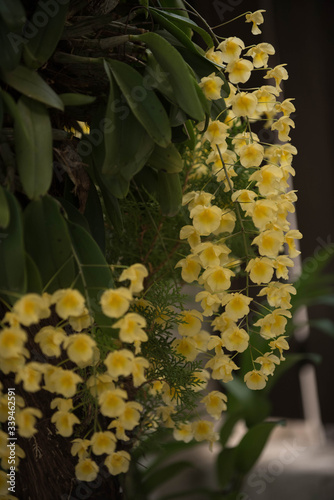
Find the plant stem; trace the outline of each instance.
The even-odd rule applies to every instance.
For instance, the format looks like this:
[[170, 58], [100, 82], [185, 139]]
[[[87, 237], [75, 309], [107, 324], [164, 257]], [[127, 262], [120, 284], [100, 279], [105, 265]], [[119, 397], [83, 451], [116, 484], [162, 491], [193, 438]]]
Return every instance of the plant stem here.
[[54, 54], [53, 58], [55, 62], [62, 64], [103, 64], [104, 59], [103, 57], [95, 58], [80, 56], [74, 54], [70, 54], [58, 51]]

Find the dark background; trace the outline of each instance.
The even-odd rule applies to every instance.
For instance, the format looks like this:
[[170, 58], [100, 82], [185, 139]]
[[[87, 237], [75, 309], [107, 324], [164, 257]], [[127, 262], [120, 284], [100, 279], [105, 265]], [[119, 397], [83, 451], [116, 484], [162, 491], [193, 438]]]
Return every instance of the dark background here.
[[[275, 48], [276, 54], [269, 57], [269, 66], [286, 63], [289, 75], [289, 79], [281, 84], [284, 98], [295, 98], [296, 113], [292, 117], [296, 124], [296, 129], [291, 132], [292, 143], [299, 151], [293, 162], [296, 173], [294, 180], [294, 189], [298, 189], [297, 215], [299, 228], [305, 237], [301, 240], [302, 259], [310, 272], [316, 267], [318, 257], [322, 258], [326, 253], [325, 244], [334, 243], [334, 200], [333, 163], [333, 75], [332, 67], [334, 43], [334, 2], [326, 0], [306, 0], [302, 1], [282, 0], [232, 0], [216, 1], [194, 0], [190, 3], [202, 14], [210, 26], [216, 26], [249, 11], [265, 9], [264, 17], [265, 23], [259, 27], [263, 34], [255, 36], [251, 34], [251, 25], [242, 17], [216, 30], [216, 34], [223, 37], [237, 36], [243, 40], [246, 46], [263, 42], [270, 42]], [[324, 423], [334, 423], [333, 387], [334, 379], [334, 339], [316, 329], [311, 329], [311, 334], [305, 343], [293, 346], [295, 351], [319, 353], [322, 357], [322, 362], [316, 369], [321, 412]], [[292, 369], [280, 380], [273, 393], [273, 414], [284, 417], [303, 418], [303, 413], [297, 369]], [[329, 318], [334, 321], [334, 306], [312, 306], [309, 310], [310, 319]], [[332, 261], [326, 269], [325, 273], [334, 273], [334, 254]], [[269, 84], [268, 80], [260, 80], [259, 85]], [[251, 80], [253, 86], [253, 74]]]

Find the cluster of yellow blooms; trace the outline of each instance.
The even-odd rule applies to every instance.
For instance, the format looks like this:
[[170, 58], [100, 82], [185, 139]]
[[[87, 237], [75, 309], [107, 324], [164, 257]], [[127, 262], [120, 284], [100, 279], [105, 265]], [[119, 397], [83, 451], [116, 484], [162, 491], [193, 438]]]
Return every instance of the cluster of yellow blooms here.
[[[3, 375], [13, 374], [15, 385], [22, 384], [22, 390], [28, 393], [44, 390], [56, 395], [51, 401], [50, 407], [53, 412], [51, 422], [55, 425], [56, 433], [64, 437], [72, 436], [75, 425], [81, 423], [74, 410], [83, 405], [80, 398], [87, 390], [95, 400], [98, 411], [109, 424], [103, 430], [97, 416], [90, 437], [72, 439], [71, 454], [79, 456], [75, 471], [77, 479], [90, 482], [97, 477], [99, 466], [91, 457], [105, 454], [104, 464], [113, 476], [128, 471], [131, 455], [123, 449], [133, 436], [132, 432], [140, 423], [146, 430], [161, 425], [172, 428], [176, 439], [214, 442], [217, 438], [212, 422], [204, 420], [176, 425], [172, 418], [180, 402], [175, 392], [162, 377], [149, 382], [145, 376], [150, 363], [141, 353], [141, 343], [149, 341], [145, 328], [147, 324], [145, 316], [135, 311], [142, 306], [150, 311], [155, 307], [143, 298], [136, 297], [143, 289], [143, 280], [149, 274], [143, 264], [134, 264], [121, 273], [119, 281], [129, 280], [130, 286], [104, 290], [100, 298], [101, 309], [105, 316], [112, 320], [111, 328], [118, 330], [117, 346], [108, 352], [103, 360], [94, 336], [93, 319], [86, 307], [84, 298], [78, 290], [70, 289], [58, 290], [51, 295], [30, 293], [22, 296], [4, 316], [0, 333], [0, 364]], [[26, 406], [22, 396], [16, 395], [16, 420], [17, 432], [21, 437], [30, 438], [37, 432], [36, 423], [44, 416], [39, 408]], [[44, 326], [32, 337], [42, 354], [53, 362], [28, 361], [30, 353], [27, 347], [32, 335], [25, 329], [42, 322], [56, 323]], [[217, 418], [225, 408], [226, 396], [214, 390], [202, 400], [210, 414]], [[155, 413], [149, 408], [144, 409], [143, 405], [135, 400], [136, 390], [145, 384], [150, 395], [159, 395], [160, 406], [155, 409]], [[0, 453], [2, 470], [8, 468], [7, 432], [0, 430]], [[0, 391], [0, 421], [3, 425], [8, 419], [8, 400], [2, 385]], [[205, 388], [209, 374], [205, 370], [193, 373], [197, 391]], [[189, 318], [193, 315], [186, 312], [179, 327], [179, 332], [190, 332]], [[193, 330], [191, 334], [202, 351], [207, 336]], [[5, 471], [0, 471], [0, 492], [7, 488]], [[16, 467], [25, 452], [16, 445]]]
[[[204, 367], [212, 370], [212, 378], [227, 382], [233, 379], [232, 371], [239, 369], [234, 360], [237, 354], [249, 349], [253, 369], [245, 374], [244, 381], [250, 389], [262, 389], [283, 357], [283, 351], [289, 348], [284, 332], [290, 313], [291, 295], [297, 292], [291, 284], [279, 280], [288, 280], [288, 268], [294, 265], [293, 260], [300, 252], [296, 249], [295, 240], [303, 237], [298, 230], [291, 229], [287, 218], [288, 212], [294, 212], [295, 191], [289, 189], [289, 177], [294, 174], [292, 159], [297, 152], [290, 142], [289, 132], [294, 123], [290, 116], [295, 110], [290, 98], [280, 102], [277, 98], [281, 92], [280, 83], [289, 77], [284, 64], [268, 69], [268, 57], [276, 52], [270, 43], [262, 43], [246, 48], [241, 38], [229, 37], [219, 44], [216, 50], [212, 48], [206, 54], [209, 59], [224, 69], [228, 75], [230, 94], [225, 100], [227, 110], [224, 121], [210, 120], [206, 128], [200, 123], [199, 130], [202, 146], [210, 146], [206, 164], [195, 164], [193, 175], [197, 179], [204, 175], [213, 175], [229, 201], [222, 205], [215, 202], [215, 195], [205, 191], [191, 191], [184, 195], [183, 204], [187, 205], [192, 223], [181, 228], [180, 238], [188, 241], [191, 253], [180, 260], [175, 267], [180, 267], [183, 280], [189, 283], [197, 282], [205, 288], [196, 295], [196, 301], [200, 302], [205, 317], [215, 315], [211, 325], [220, 334], [209, 337], [203, 351], [215, 349], [215, 353]], [[201, 80], [200, 86], [209, 100], [220, 100], [223, 81], [213, 73]], [[262, 119], [266, 127], [278, 132], [280, 143], [274, 145], [262, 143], [256, 133], [251, 130], [251, 124]], [[247, 91], [239, 86], [249, 81], [253, 69], [265, 70], [263, 79], [275, 79], [275, 86], [266, 85]], [[259, 287], [257, 295], [266, 297], [268, 305], [255, 312], [259, 318], [250, 325], [249, 314], [257, 305], [255, 287]], [[246, 274], [246, 286], [241, 290], [231, 290], [231, 280], [240, 269]], [[233, 255], [229, 244], [237, 233], [243, 240], [243, 257]], [[257, 25], [263, 23], [262, 10], [248, 15], [247, 22], [253, 22], [253, 34], [261, 33]], [[251, 335], [259, 335], [267, 341], [268, 351], [263, 353], [251, 345]], [[192, 336], [179, 342], [178, 349], [184, 355], [191, 351], [188, 344], [194, 344]], [[193, 312], [192, 323], [201, 321], [201, 314]], [[233, 187], [240, 178], [244, 179], [243, 189]], [[218, 312], [222, 306], [226, 308], [222, 314]], [[284, 252], [284, 245], [288, 250], [288, 256]], [[257, 351], [257, 358], [253, 357], [253, 351]], [[258, 326], [259, 332], [253, 330]], [[248, 244], [249, 237], [252, 247]]]
[[[76, 475], [79, 480], [91, 481], [96, 478], [99, 469], [97, 465], [90, 457], [89, 448], [94, 455], [108, 454], [104, 462], [110, 473], [114, 475], [128, 471], [130, 459], [129, 453], [123, 450], [116, 451], [117, 440], [128, 441], [126, 431], [130, 431], [138, 425], [143, 407], [136, 401], [129, 401], [128, 393], [118, 384], [119, 378], [131, 377], [132, 387], [137, 388], [146, 381], [145, 370], [149, 364], [148, 360], [137, 355], [140, 351], [140, 344], [148, 339], [143, 329], [146, 325], [145, 318], [136, 313], [127, 312], [134, 299], [133, 294], [143, 290], [143, 281], [147, 274], [146, 268], [140, 264], [135, 264], [121, 273], [120, 281], [129, 280], [131, 286], [105, 290], [100, 297], [101, 308], [106, 317], [119, 320], [112, 324], [112, 328], [119, 330], [119, 340], [123, 343], [135, 345], [135, 354], [129, 349], [123, 348], [109, 352], [102, 362], [107, 371], [96, 370], [101, 365], [99, 348], [91, 332], [84, 333], [94, 322], [85, 305], [85, 299], [78, 290], [68, 289], [59, 290], [51, 295], [46, 293], [41, 296], [33, 293], [25, 295], [16, 302], [11, 311], [6, 313], [3, 319], [3, 328], [0, 333], [0, 356], [1, 370], [5, 375], [15, 373], [15, 384], [21, 383], [24, 391], [33, 393], [42, 389], [61, 396], [53, 399], [50, 406], [54, 411], [50, 421], [55, 424], [57, 434], [66, 437], [72, 436], [74, 425], [81, 423], [74, 411], [72, 398], [82, 391], [84, 384], [97, 401], [101, 415], [111, 419], [108, 429], [114, 429], [115, 433], [108, 430], [94, 431], [89, 439], [73, 439], [72, 455], [78, 455], [79, 459], [76, 469]], [[16, 395], [16, 423], [19, 435], [26, 438], [32, 437], [37, 431], [35, 427], [38, 418], [44, 417], [39, 408], [25, 407], [22, 397]], [[52, 322], [52, 313], [56, 313], [60, 320], [57, 326], [44, 326], [35, 335], [33, 339], [45, 357], [62, 358], [58, 365], [38, 361], [27, 362], [31, 352], [24, 346], [28, 340], [28, 334], [24, 328], [48, 319]], [[7, 395], [2, 393], [1, 386], [0, 405], [0, 422], [6, 422], [8, 415]], [[92, 366], [93, 374], [85, 381], [76, 371]], [[6, 468], [6, 458], [8, 454], [8, 446], [0, 446], [2, 468]], [[24, 451], [17, 446], [16, 451], [17, 466], [20, 457], [24, 456]], [[1, 429], [0, 434], [1, 443], [7, 443], [7, 434]], [[75, 367], [66, 369], [61, 366], [66, 361]], [[70, 326], [74, 333], [66, 334], [65, 326]]]

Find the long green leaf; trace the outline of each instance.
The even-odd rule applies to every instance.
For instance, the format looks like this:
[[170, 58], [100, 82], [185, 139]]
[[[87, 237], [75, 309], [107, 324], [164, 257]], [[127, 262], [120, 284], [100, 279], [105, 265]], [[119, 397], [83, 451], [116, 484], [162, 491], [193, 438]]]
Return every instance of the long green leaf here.
[[158, 172], [147, 165], [135, 176], [135, 184], [141, 188], [145, 193], [149, 193], [149, 196], [157, 199], [158, 185]]
[[161, 11], [154, 10], [150, 10], [153, 17], [167, 32], [173, 36], [175, 41], [179, 41], [183, 46], [188, 48], [191, 51], [197, 54], [204, 52], [201, 48], [194, 44], [186, 32], [170, 20], [163, 15]]
[[79, 274], [80, 278], [76, 286], [85, 294], [88, 307], [98, 324], [107, 325], [108, 319], [102, 314], [99, 302], [99, 296], [103, 290], [114, 287], [114, 282], [110, 267], [107, 262], [98, 245], [87, 231], [81, 226], [68, 222], [68, 227], [71, 239], [71, 244], [74, 257], [79, 270]]
[[5, 229], [8, 225], [10, 221], [10, 210], [9, 205], [7, 199], [6, 193], [3, 187], [1, 185], [0, 188], [0, 228]]
[[145, 80], [152, 88], [157, 90], [166, 97], [169, 102], [176, 104], [174, 93], [171, 85], [168, 78], [169, 75], [162, 69], [153, 55], [150, 50], [147, 50], [147, 58], [145, 71], [144, 76]]
[[4, 71], [11, 71], [15, 69], [18, 65], [20, 61], [22, 50], [23, 43], [22, 42], [22, 38], [16, 33], [12, 32], [5, 22], [0, 18], [0, 48], [1, 46], [0, 55], [0, 68]]
[[17, 110], [21, 117], [21, 120], [15, 120], [14, 128], [15, 144], [17, 163], [20, 178], [24, 191], [30, 199], [36, 199], [40, 196], [46, 194], [51, 184], [52, 176], [52, 131], [51, 124], [48, 112], [45, 106], [41, 103], [22, 96], [18, 102], [17, 106]]
[[202, 28], [197, 25], [194, 21], [190, 19], [172, 12], [165, 12], [167, 11], [162, 12], [155, 9], [151, 7], [150, 12], [160, 13], [159, 14], [167, 19], [178, 27], [183, 28], [187, 28], [196, 31], [202, 38], [209, 48], [213, 47], [214, 43], [209, 33]]
[[226, 389], [229, 393], [229, 409], [231, 413], [242, 412], [247, 425], [250, 427], [262, 421], [269, 416], [271, 407], [269, 399], [265, 395], [264, 391], [253, 391], [247, 388], [247, 387], [241, 379], [236, 377], [234, 380], [225, 385]]
[[86, 203], [84, 214], [89, 226], [90, 232], [94, 239], [98, 244], [103, 254], [104, 254], [105, 250], [105, 229], [104, 216], [99, 195], [95, 186], [94, 182], [91, 181], [88, 196]]
[[43, 79], [34, 71], [22, 65], [18, 65], [12, 72], [3, 72], [2, 78], [4, 82], [19, 92], [35, 100], [43, 103], [47, 105], [63, 111], [64, 105], [62, 101], [59, 97]]
[[105, 156], [101, 171], [101, 175], [106, 183], [113, 186], [120, 180], [120, 176], [128, 183], [136, 173], [141, 170], [152, 153], [154, 146], [154, 141], [138, 120], [130, 108], [126, 106], [122, 106], [121, 113], [119, 108], [115, 107], [115, 103], [121, 102], [121, 94], [119, 89], [115, 83], [107, 63], [105, 63], [105, 67], [110, 83], [110, 90], [106, 112], [104, 132], [104, 140]]
[[194, 52], [185, 47], [178, 46], [177, 48], [180, 53], [183, 57], [185, 61], [189, 64], [196, 74], [199, 79], [206, 77], [212, 73], [214, 73], [223, 80], [224, 84], [221, 88], [221, 93], [222, 97], [227, 97], [230, 92], [229, 86], [226, 78], [223, 72], [217, 68], [217, 66], [203, 55]]
[[0, 233], [0, 259], [1, 263], [0, 270], [0, 289], [4, 291], [9, 291], [8, 296], [5, 295], [6, 299], [11, 303], [15, 302], [16, 298], [9, 293], [21, 294], [26, 292], [27, 281], [25, 261], [25, 255], [21, 209], [15, 197], [5, 189], [4, 194], [6, 198], [10, 214], [10, 220], [8, 225], [5, 230]]
[[[54, 8], [50, 8], [50, 4], [41, 6], [39, 2], [33, 15], [33, 18], [42, 18], [46, 21], [43, 26], [39, 27], [36, 34], [24, 46], [24, 58], [26, 65], [33, 69], [37, 69], [47, 62], [53, 53], [63, 32], [68, 8], [70, 2], [60, 2], [62, 3], [54, 2]], [[48, 8], [49, 12], [46, 9]]]
[[225, 445], [230, 437], [235, 426], [238, 421], [243, 418], [244, 412], [243, 410], [242, 410], [231, 413], [228, 413], [224, 422], [221, 428], [220, 433], [219, 441], [222, 446], [226, 446]]
[[146, 34], [132, 36], [131, 39], [142, 41], [147, 45], [162, 68], [168, 73], [168, 77], [174, 92], [177, 103], [189, 116], [199, 121], [204, 120], [205, 116], [202, 104], [199, 98], [191, 75], [187, 65], [178, 51], [165, 39], [155, 33], [144, 33]]
[[235, 463], [237, 455], [237, 448], [224, 448], [219, 454], [217, 458], [216, 465], [216, 472], [217, 480], [221, 488], [224, 488], [232, 484], [235, 479], [236, 473]]
[[222, 98], [211, 102], [213, 103], [212, 104], [211, 109], [211, 119], [214, 120], [218, 119], [223, 122], [225, 122], [224, 121], [226, 117], [226, 105], [225, 100], [226, 99]]
[[[94, 148], [93, 153], [87, 157], [87, 169], [91, 179], [91, 184], [98, 186], [101, 194], [106, 214], [115, 230], [120, 236], [124, 228], [121, 211], [118, 200], [109, 190], [103, 181], [102, 176], [97, 166], [103, 162], [104, 154], [104, 149], [103, 144], [98, 147]], [[89, 206], [89, 198], [88, 196], [87, 205], [87, 211], [90, 211], [86, 215], [90, 225], [92, 234], [95, 235], [91, 225], [95, 225], [97, 230], [103, 232], [103, 254], [104, 252], [105, 240], [104, 217], [101, 205], [100, 208], [101, 210], [97, 218], [100, 222], [96, 225], [94, 215], [97, 205], [94, 201], [94, 211]], [[97, 242], [99, 238], [94, 237]], [[97, 191], [95, 196], [98, 196]]]
[[62, 93], [64, 94], [59, 94], [59, 98], [63, 101], [64, 106], [83, 106], [88, 105], [96, 101], [96, 97], [92, 96], [90, 96], [78, 93]]
[[183, 160], [179, 152], [173, 143], [165, 148], [160, 148], [162, 147], [156, 145], [152, 153], [147, 162], [150, 166], [155, 168], [158, 170], [162, 170], [169, 173], [177, 173], [182, 171], [183, 167]]
[[163, 106], [155, 93], [145, 82], [141, 74], [132, 67], [125, 63], [119, 61], [109, 60], [108, 64], [117, 83], [134, 115], [144, 128], [152, 139], [158, 144], [163, 147], [167, 146], [171, 141], [171, 131], [167, 114]]
[[115, 228], [119, 235], [123, 232], [124, 228], [122, 214], [117, 197], [112, 194], [112, 193], [100, 178], [99, 186], [102, 195], [105, 208], [107, 214], [113, 227]]
[[195, 133], [193, 124], [191, 120], [187, 120], [187, 121], [185, 124], [186, 131], [188, 135], [189, 139], [188, 140], [185, 144], [186, 147], [193, 151], [196, 145], [197, 141], [197, 139]]
[[24, 9], [22, 4], [20, 0], [1, 0], [0, 5], [0, 16], [5, 22], [12, 32], [21, 29], [25, 21], [26, 17]]
[[276, 421], [274, 422], [262, 422], [249, 429], [236, 448], [237, 449], [235, 463], [236, 470], [243, 474], [247, 474], [256, 462], [261, 454], [273, 429], [278, 425], [283, 425], [285, 421]]
[[[172, 12], [181, 16], [186, 19], [189, 19], [189, 15], [186, 9], [184, 2], [181, 0], [160, 0], [160, 4], [161, 6], [169, 9], [168, 12]], [[181, 28], [184, 33], [190, 38], [192, 37], [192, 30], [186, 26], [182, 26]], [[168, 9], [164, 9], [165, 13]]]
[[38, 263], [38, 267], [42, 280], [43, 287], [46, 287], [46, 291], [51, 293], [57, 289], [70, 287], [74, 281], [75, 277], [75, 269], [70, 237], [65, 221], [60, 211], [60, 204], [50, 196], [47, 195], [38, 200], [30, 202], [24, 213], [24, 221], [25, 243], [27, 251], [35, 262]]
[[126, 197], [129, 191], [130, 181], [123, 177], [122, 173], [112, 176], [103, 176], [102, 183], [111, 195], [118, 199], [122, 199]]
[[163, 215], [170, 216], [174, 216], [178, 211], [181, 206], [182, 200], [182, 191], [179, 174], [177, 173], [167, 173], [161, 170], [158, 173], [158, 199], [160, 204], [161, 210]]
[[156, 452], [157, 457], [154, 461], [150, 463], [147, 469], [142, 473], [143, 479], [144, 479], [148, 476], [154, 475], [156, 470], [162, 467], [165, 461], [170, 460], [174, 456], [178, 454], [189, 450], [199, 445], [199, 443], [194, 440], [190, 441], [192, 442], [186, 443], [179, 441], [163, 442], [163, 446], [159, 441]]
[[42, 281], [38, 268], [36, 264], [28, 253], [25, 254], [26, 260], [27, 283], [27, 293], [35, 293], [42, 294], [43, 290]]
[[151, 492], [186, 469], [190, 468], [195, 466], [191, 462], [187, 461], [179, 461], [157, 470], [155, 470], [153, 474], [146, 478], [143, 484], [146, 494]]
[[90, 232], [90, 230], [88, 222], [82, 213], [79, 212], [79, 211], [69, 200], [62, 197], [57, 197], [56, 199], [60, 202], [66, 213], [68, 220], [75, 224], [76, 224], [82, 227], [88, 232]]

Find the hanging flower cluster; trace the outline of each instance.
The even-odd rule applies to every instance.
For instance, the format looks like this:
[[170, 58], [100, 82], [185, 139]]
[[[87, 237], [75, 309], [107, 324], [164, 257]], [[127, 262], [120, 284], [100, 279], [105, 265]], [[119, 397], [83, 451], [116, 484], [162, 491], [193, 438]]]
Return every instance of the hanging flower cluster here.
[[[214, 193], [203, 190], [186, 192], [182, 203], [188, 207], [191, 223], [181, 229], [180, 238], [188, 242], [191, 252], [177, 263], [185, 282], [202, 284], [205, 289], [196, 295], [196, 301], [200, 303], [204, 316], [214, 316], [210, 326], [220, 334], [209, 337], [206, 348], [215, 352], [204, 368], [212, 369], [211, 377], [226, 382], [233, 379], [233, 371], [239, 369], [234, 359], [237, 354], [249, 350], [252, 369], [243, 378], [250, 389], [262, 389], [283, 357], [283, 351], [289, 348], [284, 332], [290, 313], [290, 297], [297, 292], [288, 282], [289, 270], [294, 264], [292, 259], [300, 253], [295, 247], [295, 240], [303, 237], [298, 230], [289, 228], [288, 214], [295, 211], [296, 193], [289, 187], [289, 178], [295, 173], [291, 163], [297, 149], [290, 144], [289, 132], [294, 123], [289, 115], [296, 110], [290, 99], [279, 100], [281, 82], [289, 77], [284, 64], [268, 69], [268, 57], [276, 52], [270, 43], [262, 43], [246, 48], [241, 38], [231, 37], [221, 42], [216, 50], [210, 49], [206, 55], [214, 63], [225, 68], [229, 80], [230, 94], [225, 100], [226, 110], [224, 115], [199, 126], [200, 143], [195, 150], [195, 156], [203, 156], [203, 148], [208, 150], [206, 162], [196, 159], [190, 176], [196, 179], [205, 179], [205, 185], [214, 185]], [[219, 99], [222, 81], [213, 74], [201, 80], [202, 90], [209, 100]], [[279, 144], [263, 143], [252, 128], [255, 122], [265, 122], [265, 127], [278, 132]], [[262, 70], [264, 79], [274, 79], [276, 86], [266, 85], [248, 90], [240, 85], [249, 81], [253, 70]], [[257, 25], [263, 22], [262, 10], [246, 16], [246, 22], [253, 22], [252, 34], [261, 33]], [[241, 290], [232, 288], [233, 277], [243, 275], [245, 283]], [[259, 335], [265, 342], [261, 351], [251, 343]], [[241, 241], [241, 253], [232, 252], [235, 237]], [[189, 348], [187, 343], [180, 341], [178, 348], [184, 351]], [[266, 297], [267, 304], [259, 304], [257, 297]]]

